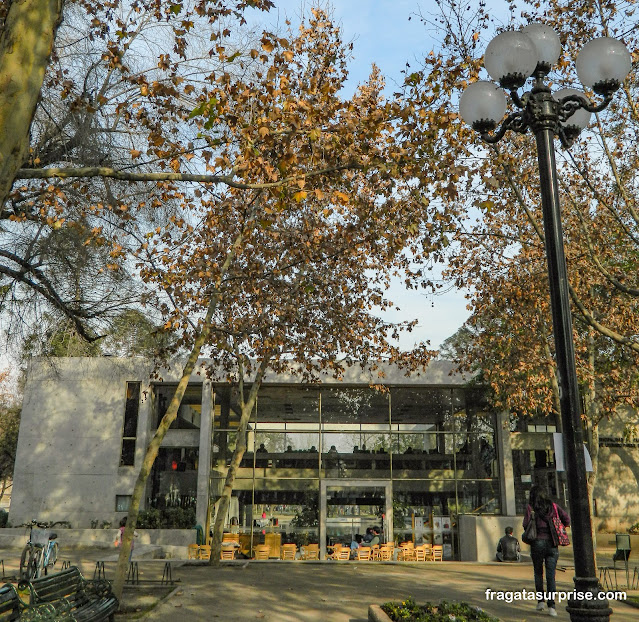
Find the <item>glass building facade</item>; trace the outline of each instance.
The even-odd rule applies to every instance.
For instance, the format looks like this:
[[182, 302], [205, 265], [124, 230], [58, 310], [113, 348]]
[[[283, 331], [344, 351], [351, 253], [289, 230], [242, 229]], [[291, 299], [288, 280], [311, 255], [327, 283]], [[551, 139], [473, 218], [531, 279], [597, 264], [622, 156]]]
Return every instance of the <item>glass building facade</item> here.
[[[399, 541], [412, 539], [444, 543], [448, 557], [455, 556], [455, 530], [452, 518], [459, 514], [497, 514], [501, 512], [494, 415], [488, 409], [481, 390], [464, 387], [393, 386], [375, 389], [369, 386], [265, 385], [260, 391], [247, 433], [247, 448], [237, 474], [227, 520], [228, 527], [240, 533], [245, 549], [269, 537], [302, 545], [311, 541], [327, 547], [337, 541], [348, 543], [357, 534], [364, 534], [368, 527], [379, 527], [385, 540]], [[214, 409], [211, 451], [211, 503], [220, 496], [237, 439], [240, 411], [237, 389], [227, 384], [213, 388]]]

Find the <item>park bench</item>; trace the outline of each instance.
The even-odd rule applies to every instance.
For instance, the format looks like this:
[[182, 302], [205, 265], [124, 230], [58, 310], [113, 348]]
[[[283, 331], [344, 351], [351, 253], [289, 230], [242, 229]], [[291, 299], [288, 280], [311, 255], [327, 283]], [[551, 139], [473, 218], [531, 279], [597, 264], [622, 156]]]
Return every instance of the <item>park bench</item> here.
[[6, 584], [0, 587], [0, 620], [5, 621], [3, 620], [11, 621], [20, 619], [20, 600], [14, 586], [10, 584]]
[[43, 620], [57, 620], [49, 604], [30, 606], [22, 602], [14, 585], [10, 584], [5, 584], [0, 587], [0, 620], [3, 622], [12, 622], [16, 621], [31, 622], [39, 622]]
[[96, 622], [104, 620], [113, 621], [119, 604], [117, 598], [112, 594], [110, 582], [104, 581], [86, 581], [77, 567], [71, 567], [63, 571], [28, 581], [20, 581], [19, 590], [28, 589], [31, 605], [40, 608], [40, 620], [65, 620], [80, 622]]

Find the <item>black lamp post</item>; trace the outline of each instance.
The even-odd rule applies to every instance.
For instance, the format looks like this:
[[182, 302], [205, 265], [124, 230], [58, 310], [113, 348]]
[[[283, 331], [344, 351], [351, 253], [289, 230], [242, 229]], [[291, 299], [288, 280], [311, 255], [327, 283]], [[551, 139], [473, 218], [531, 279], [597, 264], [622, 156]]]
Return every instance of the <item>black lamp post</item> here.
[[[563, 146], [567, 148], [589, 121], [590, 113], [605, 109], [629, 72], [631, 65], [630, 55], [622, 43], [609, 37], [594, 39], [584, 46], [575, 62], [581, 82], [603, 98], [600, 103], [594, 103], [582, 92], [567, 88], [553, 94], [544, 79], [560, 56], [561, 47], [557, 34], [545, 24], [533, 23], [518, 31], [506, 31], [494, 38], [485, 50], [484, 63], [490, 76], [509, 92], [512, 101], [518, 110], [508, 115], [497, 129], [506, 111], [506, 97], [503, 91], [491, 82], [479, 81], [472, 84], [462, 94], [459, 107], [462, 118], [481, 134], [483, 141], [497, 143], [509, 129], [523, 134], [530, 128], [535, 136], [538, 153], [544, 227], [562, 418], [575, 565], [575, 595], [568, 599], [567, 609], [573, 622], [601, 622], [610, 620], [611, 609], [606, 599], [599, 600], [600, 588], [597, 580], [583, 445], [584, 441], [575, 360], [568, 283], [563, 240], [553, 137], [558, 136]], [[533, 80], [532, 89], [520, 97], [518, 91], [531, 76]]]

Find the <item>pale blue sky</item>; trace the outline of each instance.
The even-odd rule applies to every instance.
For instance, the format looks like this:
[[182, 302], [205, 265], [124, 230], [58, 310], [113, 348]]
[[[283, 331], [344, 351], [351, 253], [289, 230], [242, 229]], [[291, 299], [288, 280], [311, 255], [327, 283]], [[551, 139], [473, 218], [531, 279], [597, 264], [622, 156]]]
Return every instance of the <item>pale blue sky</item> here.
[[[332, 7], [335, 22], [341, 26], [344, 40], [354, 44], [353, 54], [354, 58], [350, 66], [350, 79], [354, 86], [366, 80], [370, 72], [371, 66], [374, 62], [389, 79], [389, 86], [401, 79], [400, 72], [404, 68], [406, 61], [411, 62], [430, 47], [426, 30], [416, 15], [420, 5], [417, 0], [334, 0], [330, 2], [323, 0], [274, 0], [276, 7], [266, 19], [273, 22], [287, 15], [295, 25], [296, 19], [301, 13], [301, 7], [309, 7], [318, 4]], [[422, 0], [423, 5], [430, 0]]]

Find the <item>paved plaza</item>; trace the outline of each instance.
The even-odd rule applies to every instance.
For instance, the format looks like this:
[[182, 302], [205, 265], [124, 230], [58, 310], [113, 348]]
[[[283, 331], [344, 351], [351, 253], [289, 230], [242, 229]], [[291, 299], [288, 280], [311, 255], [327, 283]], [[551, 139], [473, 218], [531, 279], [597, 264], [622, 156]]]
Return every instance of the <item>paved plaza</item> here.
[[[141, 619], [162, 622], [174, 622], [178, 620], [234, 622], [241, 620], [261, 620], [271, 622], [365, 622], [369, 604], [380, 604], [389, 600], [402, 600], [412, 595], [418, 602], [448, 600], [465, 601], [482, 608], [505, 622], [517, 622], [549, 619], [549, 615], [535, 611], [535, 602], [508, 603], [501, 601], [486, 601], [486, 589], [509, 591], [534, 590], [533, 573], [530, 563], [512, 564], [457, 562], [426, 563], [330, 562], [258, 562], [237, 561], [215, 568], [206, 565], [180, 564], [173, 569], [173, 577], [179, 580], [174, 590]], [[61, 557], [80, 567], [87, 578], [92, 578], [96, 560], [105, 558], [105, 551], [73, 550]], [[637, 622], [639, 610], [621, 602], [613, 602], [613, 622]], [[572, 559], [560, 559], [557, 581], [558, 590], [572, 590]], [[163, 564], [158, 560], [140, 560], [141, 579], [157, 579], [161, 577]], [[0, 557], [4, 557], [7, 574], [14, 566], [15, 551], [3, 551]], [[142, 588], [125, 592], [125, 604], [146, 590]], [[558, 605], [558, 619], [570, 620], [564, 605]], [[107, 578], [111, 578], [115, 564], [113, 560], [106, 563]], [[117, 620], [139, 619], [139, 614], [118, 615]]]
[[[369, 605], [413, 596], [417, 601], [462, 600], [483, 608], [503, 621], [520, 622], [530, 620], [548, 619], [549, 615], [536, 612], [534, 602], [514, 604], [485, 600], [486, 588], [497, 590], [534, 589], [531, 565], [502, 565], [453, 562], [415, 564], [337, 563], [304, 564], [300, 563], [253, 562], [215, 569], [194, 567], [178, 569], [184, 585], [150, 614], [148, 620], [174, 622], [177, 612], [188, 612], [188, 619], [231, 621], [256, 619], [272, 622], [365, 622]], [[630, 622], [639, 619], [639, 611], [626, 604], [613, 602], [614, 622]], [[557, 573], [558, 590], [572, 590], [572, 570]], [[559, 618], [570, 619], [563, 607], [558, 607]]]

